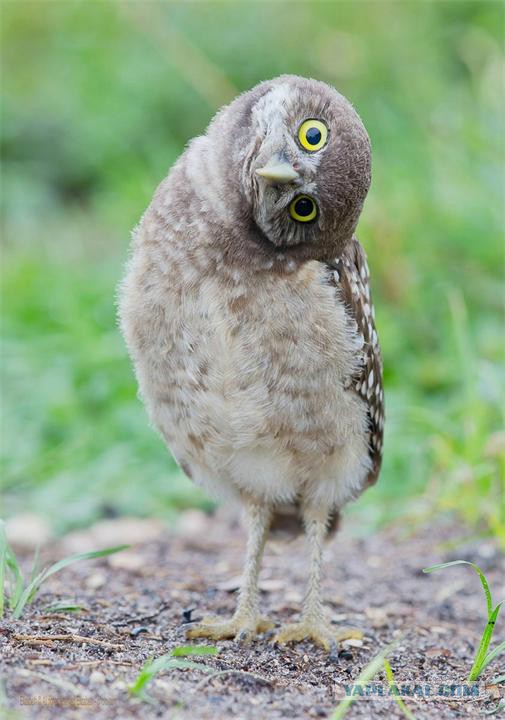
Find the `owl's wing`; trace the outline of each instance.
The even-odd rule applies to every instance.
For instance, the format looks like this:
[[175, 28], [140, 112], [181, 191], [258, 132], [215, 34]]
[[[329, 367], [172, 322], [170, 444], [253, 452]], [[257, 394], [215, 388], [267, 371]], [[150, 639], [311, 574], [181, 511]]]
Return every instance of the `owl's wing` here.
[[358, 370], [349, 380], [349, 387], [365, 401], [367, 406], [370, 430], [369, 439], [369, 451], [372, 462], [372, 468], [367, 479], [367, 484], [371, 485], [377, 480], [380, 470], [382, 458], [384, 418], [384, 401], [381, 352], [375, 325], [375, 314], [370, 292], [369, 273], [365, 252], [357, 239], [353, 238], [352, 242], [341, 257], [328, 264], [330, 272], [330, 283], [334, 285], [341, 300], [344, 304], [351, 320], [357, 324], [358, 335], [363, 338], [362, 361]]

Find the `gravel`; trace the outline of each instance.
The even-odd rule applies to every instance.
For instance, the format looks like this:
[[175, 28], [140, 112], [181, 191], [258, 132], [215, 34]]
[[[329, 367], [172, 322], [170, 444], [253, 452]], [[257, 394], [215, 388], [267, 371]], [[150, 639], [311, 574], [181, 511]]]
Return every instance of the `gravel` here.
[[[505, 683], [492, 684], [490, 680], [504, 671], [499, 659], [488, 667], [479, 682], [478, 695], [464, 698], [426, 696], [426, 684], [433, 690], [465, 682], [485, 621], [485, 603], [478, 578], [467, 568], [452, 568], [425, 576], [421, 570], [428, 565], [462, 556], [484, 565], [497, 602], [505, 592], [505, 558], [493, 542], [465, 542], [465, 528], [451, 523], [413, 529], [407, 534], [394, 526], [362, 539], [352, 536], [353, 520], [348, 517], [341, 532], [327, 545], [324, 596], [333, 622], [363, 628], [364, 642], [345, 643], [335, 661], [309, 643], [277, 648], [267, 635], [246, 648], [231, 641], [217, 642], [218, 655], [189, 658], [213, 670], [175, 669], [160, 672], [146, 688], [149, 702], [130, 695], [128, 688], [147, 659], [168, 653], [176, 646], [185, 645], [184, 625], [208, 614], [229, 615], [235, 606], [244, 542], [242, 530], [224, 514], [209, 516], [191, 510], [182, 518], [177, 532], [154, 522], [119, 519], [94, 527], [48, 543], [42, 556], [48, 563], [80, 549], [99, 549], [97, 538], [115, 544], [133, 535], [132, 548], [111, 557], [70, 566], [50, 579], [19, 621], [6, 614], [0, 626], [0, 666], [5, 688], [5, 702], [15, 718], [91, 718], [95, 720], [169, 718], [192, 720], [221, 718], [291, 720], [328, 717], [365, 666], [385, 645], [397, 641], [389, 657], [397, 684], [420, 688], [414, 696], [403, 698], [415, 717], [439, 719], [477, 717], [496, 708], [505, 694]], [[261, 579], [263, 611], [278, 624], [298, 615], [307, 571], [302, 537], [292, 541], [274, 541], [268, 544]], [[375, 678], [386, 694], [357, 697], [346, 718], [399, 718], [404, 716], [387, 689], [382, 670]], [[80, 613], [47, 612], [43, 609], [60, 600], [85, 607]], [[497, 626], [495, 644], [504, 637], [503, 617]], [[18, 548], [22, 562], [29, 568], [27, 549]]]

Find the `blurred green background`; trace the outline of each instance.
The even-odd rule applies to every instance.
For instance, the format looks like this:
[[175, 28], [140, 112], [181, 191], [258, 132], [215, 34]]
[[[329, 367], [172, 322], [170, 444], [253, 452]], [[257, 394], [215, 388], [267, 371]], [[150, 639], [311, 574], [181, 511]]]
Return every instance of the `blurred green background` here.
[[115, 289], [123, 271], [130, 233], [163, 176], [191, 137], [202, 132], [219, 106], [263, 79], [288, 71], [327, 80], [352, 100], [369, 131], [374, 151], [374, 182], [358, 229], [371, 263], [378, 323], [383, 346], [388, 418], [384, 469], [381, 481], [349, 511], [361, 515], [364, 530], [394, 516], [409, 521], [455, 510], [479, 532], [505, 536], [503, 401], [504, 397], [503, 116], [503, 4], [496, 2], [183, 2], [18, 2], [2, 3], [3, 304], [2, 469], [4, 513], [8, 515], [30, 510], [49, 516], [58, 532], [113, 513], [157, 514], [171, 520], [181, 508], [209, 503], [180, 473], [146, 419], [115, 319]]

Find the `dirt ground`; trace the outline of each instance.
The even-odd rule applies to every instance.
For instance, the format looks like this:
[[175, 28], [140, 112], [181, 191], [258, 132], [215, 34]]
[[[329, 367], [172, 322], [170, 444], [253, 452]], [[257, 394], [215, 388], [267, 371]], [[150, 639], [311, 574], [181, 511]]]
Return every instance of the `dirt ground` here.
[[[327, 545], [325, 597], [333, 623], [360, 626], [365, 634], [363, 644], [343, 646], [336, 661], [307, 642], [292, 647], [276, 647], [268, 636], [245, 648], [230, 641], [218, 642], [218, 655], [193, 659], [214, 669], [215, 674], [179, 668], [161, 672], [147, 688], [151, 703], [131, 696], [127, 690], [148, 657], [157, 657], [185, 643], [183, 622], [211, 614], [226, 616], [234, 610], [245, 538], [239, 526], [220, 514], [211, 518], [193, 510], [183, 516], [177, 530], [169, 531], [158, 522], [127, 519], [102, 521], [85, 532], [76, 532], [45, 546], [44, 561], [54, 561], [68, 554], [128, 541], [131, 548], [108, 558], [77, 564], [52, 577], [20, 620], [12, 620], [7, 614], [0, 626], [0, 663], [4, 686], [5, 718], [92, 718], [96, 720], [168, 718], [190, 720], [221, 718], [243, 719], [328, 718], [354, 679], [379, 650], [395, 639], [399, 641], [389, 657], [398, 685], [444, 687], [461, 683], [467, 675], [485, 622], [485, 605], [479, 581], [469, 568], [453, 568], [426, 576], [420, 570], [427, 565], [459, 558], [477, 561], [487, 573], [496, 601], [505, 595], [505, 558], [491, 542], [468, 542], [461, 527], [439, 525], [423, 528], [409, 535], [392, 528], [362, 539], [355, 538], [350, 531], [355, 520], [348, 518], [339, 534]], [[298, 614], [306, 572], [303, 538], [268, 543], [261, 579], [263, 610], [278, 624]], [[503, 672], [502, 657], [489, 666], [479, 684], [477, 696], [462, 698], [414, 696], [404, 699], [416, 718], [480, 717], [498, 707], [505, 683], [491, 685], [489, 680]], [[381, 696], [359, 697], [347, 713], [349, 718], [403, 718], [391, 695]], [[46, 612], [46, 606], [64, 599], [85, 607], [79, 614]], [[503, 617], [497, 629], [495, 642], [504, 638]], [[381, 672], [374, 679], [382, 684], [385, 675]]]

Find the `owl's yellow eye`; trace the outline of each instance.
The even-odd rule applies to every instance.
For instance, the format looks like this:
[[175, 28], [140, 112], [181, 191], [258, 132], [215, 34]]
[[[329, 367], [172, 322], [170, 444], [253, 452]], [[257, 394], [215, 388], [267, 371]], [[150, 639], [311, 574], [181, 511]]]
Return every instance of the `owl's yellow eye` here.
[[315, 219], [317, 215], [317, 205], [313, 199], [306, 195], [299, 195], [290, 203], [289, 210], [290, 216], [295, 220], [299, 222], [309, 222]]
[[310, 152], [314, 152], [320, 150], [326, 143], [328, 136], [328, 128], [323, 122], [315, 119], [308, 119], [303, 122], [298, 131], [298, 138], [300, 143], [303, 148]]

